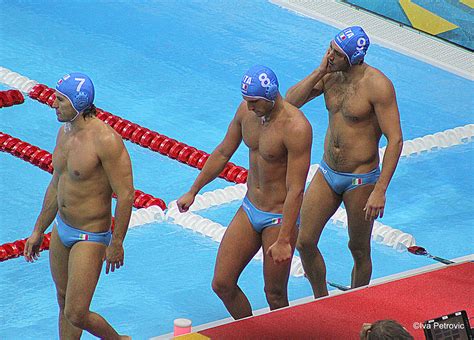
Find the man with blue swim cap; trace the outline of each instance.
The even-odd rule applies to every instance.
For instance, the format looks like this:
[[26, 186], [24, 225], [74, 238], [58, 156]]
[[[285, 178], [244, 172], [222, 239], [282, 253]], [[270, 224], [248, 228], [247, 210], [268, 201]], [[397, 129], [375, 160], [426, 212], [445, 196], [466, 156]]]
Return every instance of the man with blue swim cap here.
[[[96, 117], [96, 109], [94, 105], [94, 87], [90, 78], [82, 73], [70, 73], [61, 78], [56, 85], [56, 98], [52, 106], [55, 109], [58, 121], [66, 123], [59, 130], [56, 146], [53, 155], [54, 174], [45, 195], [42, 208], [32, 233], [25, 244], [24, 255], [27, 262], [34, 262], [39, 256], [39, 249], [46, 229], [55, 221], [51, 235], [50, 248], [50, 267], [56, 287], [59, 307], [59, 331], [61, 339], [80, 339], [83, 329], [103, 339], [124, 339], [129, 337], [119, 335], [103, 317], [88, 310], [98, 281], [104, 260], [106, 261], [106, 274], [123, 266], [124, 255], [123, 242], [128, 226], [132, 208], [134, 193], [130, 158], [121, 137], [110, 127]], [[117, 197], [114, 234], [111, 231], [111, 201], [113, 192]]]
[[252, 309], [247, 298], [238, 285], [239, 276], [252, 257], [263, 247], [265, 292], [270, 309], [274, 310], [288, 305], [287, 287], [291, 263], [297, 236], [297, 227], [299, 223], [299, 215], [310, 159], [312, 132], [310, 124], [302, 112], [281, 97], [277, 78], [274, 72], [266, 66], [257, 65], [250, 68], [244, 75], [240, 83], [240, 88], [243, 100], [228, 128], [225, 138], [212, 153], [189, 191], [176, 202], [181, 213], [187, 211], [194, 201], [196, 194], [208, 183], [217, 177], [222, 171], [243, 140], [249, 149], [249, 168], [247, 184], [248, 190], [241, 206], [227, 228], [219, 248], [212, 285], [213, 289], [221, 299], [232, 316], [237, 319], [252, 315]]
[[89, 108], [93, 105], [94, 97], [95, 93], [93, 84], [90, 78], [86, 74], [75, 72], [66, 75], [59, 79], [56, 86], [56, 91], [68, 99], [74, 109], [77, 113], [69, 122], [74, 121], [80, 113]]
[[370, 44], [369, 38], [361, 27], [357, 26], [353, 26], [345, 29], [336, 35], [334, 39], [334, 43], [342, 50], [351, 66], [361, 64], [363, 61]]
[[250, 98], [263, 99], [270, 102], [274, 103], [276, 98], [278, 94], [278, 86], [279, 88], [278, 80], [276, 76], [272, 70], [267, 67], [260, 65], [255, 65], [246, 72], [242, 79], [241, 86], [241, 92], [244, 97]]
[[[360, 26], [352, 26], [344, 29], [335, 35], [318, 68], [301, 81], [289, 89], [286, 95], [286, 100], [299, 108], [319, 95], [324, 94], [325, 104], [329, 114], [329, 124], [324, 144], [324, 154], [318, 171], [307, 189], [302, 206], [301, 215], [301, 226], [297, 245], [306, 274], [311, 284], [315, 298], [328, 294], [326, 283], [326, 267], [320, 251], [317, 247], [323, 228], [342, 202], [347, 213], [349, 236], [349, 246], [354, 262], [351, 287], [357, 287], [369, 284], [372, 271], [370, 239], [374, 221], [378, 216], [383, 217], [385, 205], [385, 193], [396, 168], [401, 152], [403, 144], [399, 113], [394, 88], [390, 80], [379, 70], [368, 65], [365, 60], [370, 43], [369, 37]], [[379, 144], [382, 134], [387, 138], [387, 144], [382, 163], [382, 171], [379, 167]]]

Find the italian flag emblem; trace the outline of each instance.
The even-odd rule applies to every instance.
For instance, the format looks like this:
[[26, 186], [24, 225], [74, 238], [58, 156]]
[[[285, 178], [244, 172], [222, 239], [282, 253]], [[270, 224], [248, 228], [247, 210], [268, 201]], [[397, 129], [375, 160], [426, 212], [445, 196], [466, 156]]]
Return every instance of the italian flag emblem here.
[[361, 185], [362, 183], [362, 179], [360, 178], [355, 178], [353, 179], [352, 180], [352, 185]]
[[271, 222], [272, 225], [281, 224], [282, 222], [282, 218], [273, 218]]
[[88, 236], [90, 235], [86, 234], [80, 234], [79, 239], [85, 241], [87, 241], [89, 237]]

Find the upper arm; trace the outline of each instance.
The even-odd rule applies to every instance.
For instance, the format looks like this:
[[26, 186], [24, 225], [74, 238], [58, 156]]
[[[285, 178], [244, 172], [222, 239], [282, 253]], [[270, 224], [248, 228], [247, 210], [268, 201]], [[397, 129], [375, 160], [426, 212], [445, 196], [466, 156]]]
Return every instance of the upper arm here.
[[235, 115], [229, 125], [225, 136], [221, 143], [217, 146], [216, 151], [220, 153], [223, 156], [229, 159], [238, 148], [242, 140], [242, 128], [241, 126], [242, 116], [245, 111], [245, 104], [243, 101], [239, 106]]
[[287, 174], [286, 180], [288, 189], [294, 188], [297, 189], [304, 190], [306, 179], [310, 164], [312, 139], [312, 128], [308, 121], [305, 118], [285, 131], [285, 144], [288, 153]]
[[[54, 151], [53, 152], [52, 158], [56, 157], [55, 156], [56, 149], [61, 142], [62, 137], [63, 139], [64, 133], [64, 126], [61, 126], [59, 130], [58, 131], [56, 139], [56, 146]], [[52, 184], [53, 188], [57, 189], [59, 181], [59, 175], [57, 171], [53, 168], [52, 178], [50, 184], [51, 186]]]
[[99, 138], [97, 152], [112, 189], [117, 195], [133, 193], [133, 182], [131, 160], [121, 137], [113, 131], [108, 131]]
[[392, 138], [398, 138], [401, 140], [402, 136], [398, 106], [397, 104], [395, 91], [392, 83], [389, 79], [382, 75], [374, 81], [373, 102], [374, 110], [381, 130], [388, 140]]

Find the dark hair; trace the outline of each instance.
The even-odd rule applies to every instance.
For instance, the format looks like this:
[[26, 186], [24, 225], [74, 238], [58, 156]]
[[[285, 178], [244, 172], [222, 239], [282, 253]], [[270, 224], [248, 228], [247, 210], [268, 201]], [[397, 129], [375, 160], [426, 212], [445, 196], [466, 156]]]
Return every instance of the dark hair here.
[[380, 320], [373, 323], [368, 333], [367, 339], [372, 340], [414, 340], [413, 336], [401, 325], [397, 322], [393, 320]]
[[82, 112], [82, 115], [84, 119], [88, 117], [91, 117], [96, 116], [97, 112], [96, 108], [94, 104], [90, 104], [92, 105], [90, 106]]

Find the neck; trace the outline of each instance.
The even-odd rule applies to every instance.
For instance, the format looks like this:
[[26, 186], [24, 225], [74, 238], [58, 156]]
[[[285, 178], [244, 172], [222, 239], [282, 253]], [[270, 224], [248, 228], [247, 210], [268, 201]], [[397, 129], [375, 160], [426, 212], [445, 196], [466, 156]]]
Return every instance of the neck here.
[[81, 130], [85, 128], [86, 125], [88, 124], [89, 120], [88, 118], [84, 119], [80, 114], [77, 118], [65, 123], [65, 132], [76, 132]]
[[262, 117], [262, 124], [265, 123], [269, 122], [270, 120], [274, 120], [278, 115], [281, 109], [282, 105], [282, 100], [280, 96], [281, 95], [278, 95], [274, 102], [273, 108], [266, 114]]
[[363, 62], [360, 64], [358, 64], [350, 66], [349, 68], [341, 72], [344, 77], [351, 77], [356, 74], [360, 72], [365, 68], [365, 64]]

